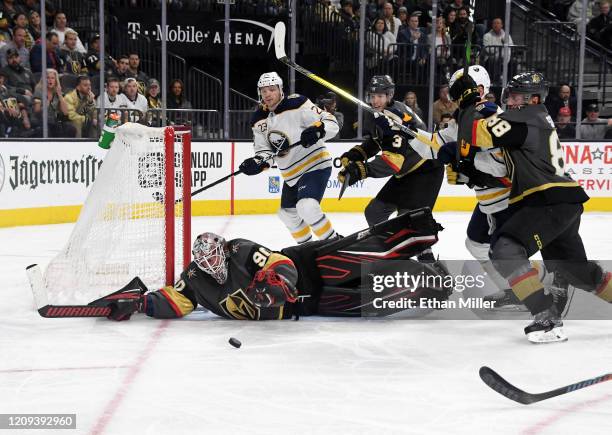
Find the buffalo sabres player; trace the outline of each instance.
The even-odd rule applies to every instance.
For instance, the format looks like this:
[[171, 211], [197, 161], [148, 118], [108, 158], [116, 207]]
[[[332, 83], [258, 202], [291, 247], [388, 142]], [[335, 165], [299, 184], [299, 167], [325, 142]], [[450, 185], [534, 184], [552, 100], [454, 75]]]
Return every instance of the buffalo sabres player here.
[[475, 103], [479, 98], [476, 82], [468, 75], [457, 79], [450, 91], [459, 102], [458, 131], [459, 152], [462, 158], [473, 161], [481, 151], [500, 147], [511, 183], [508, 213], [503, 219], [496, 219], [491, 239], [489, 255], [495, 267], [509, 282], [516, 297], [527, 306], [536, 319], [524, 329], [528, 339], [537, 343], [567, 340], [562, 328], [561, 307], [550, 292], [545, 292], [545, 286], [529, 258], [539, 250], [548, 270], [558, 273], [574, 286], [594, 293], [606, 302], [612, 301], [612, 274], [603, 270], [597, 263], [588, 260], [578, 231], [584, 202], [589, 199], [580, 185], [565, 172], [562, 149], [552, 120], [543, 104], [548, 92], [548, 86], [541, 73], [529, 72], [514, 76], [502, 93], [502, 101], [507, 104], [508, 111], [484, 120], [478, 113], [478, 107]]
[[[341, 156], [342, 169], [338, 176], [339, 180], [344, 183], [348, 175], [349, 186], [367, 178], [382, 178], [390, 177], [388, 181], [367, 206], [364, 212], [367, 222], [371, 226], [388, 219], [393, 212], [401, 214], [408, 210], [426, 207], [433, 209], [441, 186], [444, 172], [443, 165], [434, 160], [427, 161], [417, 154], [408, 144], [411, 138], [396, 127], [392, 120], [412, 128], [426, 128], [422, 120], [406, 105], [393, 99], [395, 89], [395, 85], [391, 77], [386, 74], [372, 77], [367, 89], [367, 102], [381, 115], [376, 117], [368, 113], [364, 117], [364, 132], [365, 140], [359, 145], [355, 146]], [[426, 251], [419, 256], [421, 260], [434, 261], [432, 251]]]
[[[240, 170], [247, 175], [257, 175], [270, 166], [265, 160], [273, 155], [284, 180], [281, 197], [281, 204], [278, 214], [281, 220], [289, 230], [298, 244], [309, 241], [312, 237], [311, 230], [321, 241], [337, 236], [330, 221], [321, 210], [320, 202], [324, 194], [331, 172], [332, 158], [324, 142], [336, 136], [340, 128], [334, 116], [316, 106], [307, 97], [296, 94], [285, 97], [283, 91], [283, 81], [275, 71], [261, 74], [257, 85], [257, 89], [261, 105], [252, 116], [251, 123], [254, 136], [255, 156], [245, 160], [240, 166]], [[299, 145], [291, 146], [299, 141]]]

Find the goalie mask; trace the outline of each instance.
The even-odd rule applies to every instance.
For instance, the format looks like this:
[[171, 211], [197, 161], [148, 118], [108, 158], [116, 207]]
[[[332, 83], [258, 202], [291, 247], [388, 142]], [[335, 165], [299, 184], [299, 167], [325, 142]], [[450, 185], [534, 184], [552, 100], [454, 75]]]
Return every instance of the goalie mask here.
[[261, 75], [258, 81], [257, 86], [257, 91], [260, 103], [263, 103], [262, 99], [261, 90], [262, 87], [273, 86], [278, 86], [280, 93], [280, 97], [281, 101], [284, 97], [283, 88], [283, 82], [281, 77], [275, 72], [269, 72]]
[[226, 252], [226, 242], [223, 237], [210, 232], [206, 232], [198, 236], [194, 243], [192, 251], [195, 264], [204, 272], [212, 276], [219, 284], [223, 284], [227, 280], [228, 272], [228, 268]]

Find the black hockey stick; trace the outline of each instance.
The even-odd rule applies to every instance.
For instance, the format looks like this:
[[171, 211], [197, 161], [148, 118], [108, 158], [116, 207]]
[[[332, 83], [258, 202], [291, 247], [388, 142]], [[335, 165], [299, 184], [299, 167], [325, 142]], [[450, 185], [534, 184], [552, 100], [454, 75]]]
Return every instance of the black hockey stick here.
[[[278, 60], [293, 69], [314, 81], [342, 96], [376, 117], [381, 114], [366, 103], [355, 97], [348, 92], [331, 83], [299, 65], [288, 58], [285, 51], [285, 42], [286, 28], [284, 22], [278, 22], [275, 27], [274, 32], [275, 53]], [[434, 142], [429, 138], [393, 120], [397, 127], [406, 134], [426, 144], [436, 151], [440, 149], [440, 145]]]
[[534, 394], [526, 392], [516, 387], [508, 382], [497, 373], [489, 367], [484, 366], [479, 369], [480, 377], [487, 386], [504, 396], [516, 402], [526, 405], [534, 403], [554, 397], [565, 394], [612, 379], [612, 373], [608, 373], [604, 375], [582, 381], [546, 392]]
[[37, 264], [32, 264], [26, 268], [26, 270], [39, 314], [43, 317], [50, 318], [91, 317], [107, 317], [111, 312], [109, 304], [115, 301], [133, 299], [138, 298], [148, 290], [145, 284], [141, 281], [139, 277], [136, 277], [125, 286], [119, 290], [85, 305], [54, 305], [48, 304], [47, 296], [42, 279], [42, 275]]
[[[243, 173], [243, 170], [237, 170], [222, 178], [211, 183], [196, 190], [191, 192], [192, 197], [200, 193], [221, 183], [236, 175]], [[270, 155], [264, 159], [261, 163], [265, 163], [269, 161], [278, 156], [279, 153], [275, 153]], [[303, 144], [299, 141], [289, 146], [286, 150], [283, 150], [283, 152]]]
[[344, 180], [341, 187], [339, 194], [338, 200], [342, 200], [341, 199], [344, 193], [350, 182], [350, 173], [347, 172], [344, 176]]

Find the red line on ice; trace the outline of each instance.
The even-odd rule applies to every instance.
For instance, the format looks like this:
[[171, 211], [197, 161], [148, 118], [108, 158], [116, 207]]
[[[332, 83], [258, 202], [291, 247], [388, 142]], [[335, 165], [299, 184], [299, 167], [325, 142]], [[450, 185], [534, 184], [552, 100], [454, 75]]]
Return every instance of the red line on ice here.
[[161, 336], [164, 331], [170, 324], [170, 320], [163, 320], [154, 331], [151, 338], [133, 365], [129, 369], [115, 394], [107, 404], [103, 412], [98, 418], [90, 434], [101, 434], [104, 430], [112, 418], [114, 414], [147, 360], [151, 355]]
[[606, 401], [612, 398], [612, 394], [607, 394], [598, 398], [583, 402], [578, 403], [560, 410], [546, 418], [534, 424], [521, 432], [524, 435], [534, 435], [540, 433], [554, 424], [558, 423], [562, 418], [582, 410], [583, 409]]

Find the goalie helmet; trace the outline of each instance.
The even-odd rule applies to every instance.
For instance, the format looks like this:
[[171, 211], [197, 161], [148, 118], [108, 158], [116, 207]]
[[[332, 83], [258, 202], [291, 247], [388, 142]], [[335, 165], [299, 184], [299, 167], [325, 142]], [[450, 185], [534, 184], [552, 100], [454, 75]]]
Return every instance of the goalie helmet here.
[[[481, 97], [489, 93], [491, 82], [490, 77], [486, 69], [479, 65], [473, 65], [468, 68], [468, 74], [475, 82], [477, 86], [483, 86], [483, 91]], [[453, 73], [452, 77], [449, 81], [449, 88], [453, 86], [457, 79], [463, 76], [464, 69], [462, 68]]]
[[540, 99], [540, 104], [543, 104], [548, 94], [548, 83], [542, 74], [537, 72], [525, 72], [514, 76], [507, 84], [502, 93], [502, 103], [506, 104], [510, 94], [521, 94], [524, 96], [522, 106], [527, 105], [533, 96], [538, 95]]
[[195, 264], [204, 272], [212, 276], [219, 284], [223, 284], [227, 280], [228, 272], [228, 268], [226, 250], [226, 241], [222, 236], [209, 232], [205, 232], [197, 237], [193, 245], [192, 251]]
[[367, 102], [370, 103], [370, 94], [386, 94], [390, 101], [394, 95], [395, 85], [392, 78], [388, 75], [376, 75], [378, 76], [373, 76], [368, 85], [366, 94]]
[[257, 86], [257, 92], [259, 97], [259, 101], [262, 102], [262, 98], [260, 89], [263, 87], [271, 86], [275, 85], [279, 87], [281, 101], [284, 97], [283, 88], [283, 82], [281, 77], [275, 72], [268, 72], [261, 75], [258, 81]]

